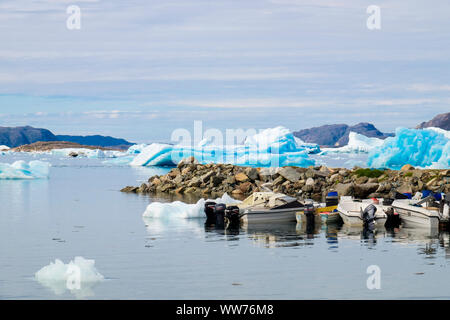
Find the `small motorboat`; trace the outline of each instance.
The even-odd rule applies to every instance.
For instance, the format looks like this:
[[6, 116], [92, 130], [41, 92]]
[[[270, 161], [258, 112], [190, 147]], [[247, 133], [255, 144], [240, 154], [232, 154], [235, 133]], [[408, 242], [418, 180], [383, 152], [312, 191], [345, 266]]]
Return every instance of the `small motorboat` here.
[[421, 199], [420, 192], [412, 199], [398, 199], [393, 201], [392, 206], [394, 210], [400, 217], [404, 227], [421, 227], [434, 229], [438, 229], [443, 224], [448, 226], [449, 218], [450, 194], [446, 194], [443, 198], [441, 194], [431, 194]]
[[271, 223], [294, 222], [296, 221], [296, 212], [304, 209], [304, 204], [300, 202], [295, 198], [280, 193], [268, 192], [255, 192], [241, 203], [237, 205], [240, 209], [241, 219], [246, 223]]
[[[317, 203], [313, 203], [315, 215], [320, 218], [321, 221], [325, 223], [335, 223], [340, 221], [341, 219], [337, 210], [338, 202], [338, 196], [337, 192], [330, 192], [326, 197], [326, 202], [321, 204]], [[300, 211], [296, 213], [297, 222], [301, 223], [301, 222], [305, 220], [304, 211]]]
[[[351, 197], [341, 197], [339, 204], [337, 208], [338, 212], [344, 223], [344, 224], [355, 227], [360, 226], [364, 226], [363, 216], [362, 213], [369, 205], [373, 204], [371, 199], [358, 200]], [[388, 205], [383, 205], [384, 199], [380, 198], [379, 200], [378, 198], [379, 204], [374, 205], [377, 209], [374, 222], [375, 226], [383, 226], [386, 222], [388, 217], [386, 213], [391, 207]]]

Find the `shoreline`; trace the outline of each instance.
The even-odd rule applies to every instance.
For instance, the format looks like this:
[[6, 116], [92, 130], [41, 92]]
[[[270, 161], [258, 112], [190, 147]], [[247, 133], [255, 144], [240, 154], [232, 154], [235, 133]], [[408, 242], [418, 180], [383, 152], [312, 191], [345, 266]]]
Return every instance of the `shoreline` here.
[[405, 165], [401, 170], [387, 170], [355, 168], [354, 169], [319, 167], [300, 168], [296, 167], [260, 168], [235, 166], [231, 164], [199, 164], [195, 159], [189, 158], [183, 160], [166, 175], [150, 177], [147, 183], [137, 186], [128, 186], [122, 189], [121, 192], [144, 194], [158, 194], [193, 195], [200, 197], [221, 197], [225, 192], [237, 199], [245, 198], [254, 192], [263, 191], [268, 188], [275, 192], [282, 193], [302, 199], [312, 199], [316, 201], [323, 201], [328, 192], [337, 191], [340, 196], [353, 196], [358, 198], [389, 197], [395, 192], [414, 194], [426, 189], [435, 192], [450, 193], [450, 169], [416, 169], [409, 165]]

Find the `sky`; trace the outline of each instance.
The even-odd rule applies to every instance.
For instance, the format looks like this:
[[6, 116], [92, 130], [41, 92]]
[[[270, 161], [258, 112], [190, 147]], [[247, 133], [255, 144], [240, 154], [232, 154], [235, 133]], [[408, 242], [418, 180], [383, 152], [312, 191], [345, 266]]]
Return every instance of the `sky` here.
[[[116, 0], [0, 0], [0, 126], [29, 125], [51, 129], [55, 134], [102, 134], [125, 138], [134, 142], [168, 141], [172, 131], [178, 128], [193, 129], [194, 120], [202, 120], [204, 128], [260, 129], [282, 125], [294, 131], [324, 124], [370, 122], [383, 131], [391, 132], [398, 126], [412, 127], [450, 110], [450, 2], [446, 0], [345, 0]], [[69, 30], [65, 23], [70, 16], [65, 9], [74, 3], [81, 8], [81, 30]], [[369, 15], [366, 10], [371, 4], [381, 7], [381, 30], [369, 30], [366, 25]]]

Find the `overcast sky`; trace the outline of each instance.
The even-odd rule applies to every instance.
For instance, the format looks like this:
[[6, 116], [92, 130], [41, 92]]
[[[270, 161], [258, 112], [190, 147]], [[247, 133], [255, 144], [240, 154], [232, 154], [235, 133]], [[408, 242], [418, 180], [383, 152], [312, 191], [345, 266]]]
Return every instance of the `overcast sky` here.
[[[102, 134], [122, 137], [136, 142], [167, 141], [173, 129], [182, 127], [192, 129], [194, 120], [204, 120], [204, 127], [229, 128], [264, 128], [284, 125], [292, 130], [333, 123], [372, 122], [383, 131], [392, 131], [399, 126], [414, 126], [450, 109], [450, 1], [446, 0], [221, 0], [0, 0], [0, 126], [29, 125], [48, 128], [58, 134]], [[68, 30], [66, 7], [76, 3], [81, 9], [81, 30]], [[366, 25], [368, 5], [381, 6], [381, 30], [368, 30]]]

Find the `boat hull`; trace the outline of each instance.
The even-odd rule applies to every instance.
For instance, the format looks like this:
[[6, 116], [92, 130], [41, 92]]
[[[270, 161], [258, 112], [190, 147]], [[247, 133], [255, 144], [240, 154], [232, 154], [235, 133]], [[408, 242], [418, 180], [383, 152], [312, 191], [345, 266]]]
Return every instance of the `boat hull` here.
[[296, 208], [295, 209], [273, 210], [253, 210], [248, 212], [241, 218], [243, 222], [248, 224], [259, 223], [279, 223], [292, 222], [296, 222], [296, 212], [300, 209]]
[[394, 208], [400, 216], [403, 226], [407, 228], [423, 228], [438, 229], [439, 227], [440, 221], [439, 217], [435, 216], [426, 216], [415, 211], [402, 208], [394, 207]]

